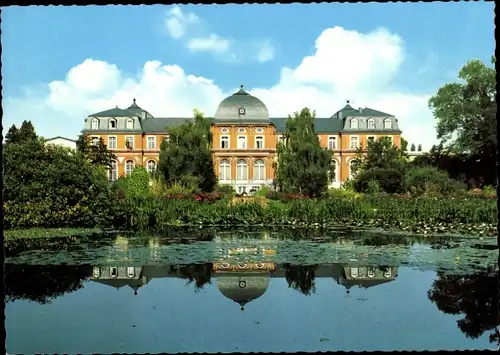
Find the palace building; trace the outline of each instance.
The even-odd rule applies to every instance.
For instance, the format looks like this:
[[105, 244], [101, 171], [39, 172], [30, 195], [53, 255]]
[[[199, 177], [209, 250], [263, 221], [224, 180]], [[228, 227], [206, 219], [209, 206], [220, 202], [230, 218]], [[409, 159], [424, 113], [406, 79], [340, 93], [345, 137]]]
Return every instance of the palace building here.
[[[238, 193], [247, 192], [265, 185], [271, 185], [274, 178], [273, 162], [277, 161], [277, 146], [285, 131], [287, 117], [270, 117], [266, 105], [258, 98], [249, 94], [241, 86], [240, 90], [223, 100], [219, 105], [212, 120], [212, 150], [215, 170], [221, 184], [233, 186]], [[95, 143], [101, 138], [118, 159], [113, 163], [109, 173], [110, 179], [115, 181], [119, 176], [130, 174], [135, 167], [141, 165], [151, 172], [155, 170], [158, 163], [161, 141], [169, 136], [166, 127], [177, 126], [194, 119], [190, 117], [155, 117], [147, 111], [138, 106], [135, 99], [130, 107], [123, 109], [117, 107], [89, 115], [85, 122], [83, 133], [88, 134]], [[338, 187], [351, 176], [351, 166], [355, 156], [355, 151], [360, 145], [365, 146], [368, 140], [375, 140], [383, 136], [390, 137], [394, 145], [400, 147], [401, 143], [401, 132], [397, 118], [393, 115], [369, 108], [353, 108], [348, 101], [346, 105], [330, 117], [316, 118], [315, 129], [322, 146], [333, 151], [333, 156], [336, 172], [331, 187]]]

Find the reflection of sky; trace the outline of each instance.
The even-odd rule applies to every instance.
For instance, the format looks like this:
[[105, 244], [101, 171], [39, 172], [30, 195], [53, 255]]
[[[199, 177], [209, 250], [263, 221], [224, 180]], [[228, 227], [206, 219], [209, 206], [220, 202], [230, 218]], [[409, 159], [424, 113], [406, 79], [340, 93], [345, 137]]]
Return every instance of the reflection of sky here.
[[6, 313], [7, 351], [20, 353], [51, 352], [109, 353], [114, 352], [201, 352], [260, 351], [393, 350], [492, 348], [487, 339], [487, 334], [475, 341], [467, 339], [456, 326], [457, 317], [443, 314], [426, 297], [435, 275], [432, 271], [423, 272], [400, 267], [395, 281], [368, 289], [352, 288], [348, 299], [344, 288], [329, 278], [316, 279], [316, 294], [306, 296], [288, 287], [285, 279], [273, 278], [266, 293], [261, 297], [247, 304], [243, 313], [237, 304], [222, 296], [212, 283], [196, 294], [193, 284], [186, 286], [186, 280], [172, 278], [154, 279], [139, 290], [137, 297], [129, 287], [118, 290], [97, 283], [87, 282], [84, 289], [56, 299], [47, 306], [22, 301], [7, 304]]

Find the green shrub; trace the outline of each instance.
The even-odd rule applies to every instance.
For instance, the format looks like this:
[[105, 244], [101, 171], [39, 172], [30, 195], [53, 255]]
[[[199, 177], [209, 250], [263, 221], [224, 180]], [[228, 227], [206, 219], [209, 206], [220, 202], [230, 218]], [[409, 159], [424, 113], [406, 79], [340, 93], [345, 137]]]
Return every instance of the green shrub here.
[[268, 186], [263, 186], [256, 192], [256, 196], [261, 197], [266, 197], [267, 195], [271, 190]]
[[150, 190], [150, 184], [149, 186], [150, 179], [149, 174], [145, 168], [141, 166], [136, 166], [138, 167], [134, 168], [128, 180], [128, 195], [132, 197], [149, 195]]
[[128, 194], [128, 178], [123, 176], [121, 176], [111, 184], [111, 190], [116, 197], [119, 198], [124, 198], [129, 195]]
[[436, 197], [445, 196], [461, 190], [464, 186], [459, 182], [449, 178], [447, 173], [434, 167], [415, 167], [407, 170], [405, 176], [405, 190], [416, 196], [420, 196], [424, 195], [430, 197]]
[[399, 169], [389, 168], [376, 168], [378, 167], [364, 170], [358, 173], [354, 181], [354, 187], [357, 192], [369, 192], [370, 183], [373, 189], [373, 181], [377, 182], [380, 190], [389, 193], [398, 193], [403, 191], [404, 187], [404, 175]]
[[233, 187], [229, 185], [220, 185], [215, 189], [226, 197], [232, 197], [235, 195], [235, 191]]

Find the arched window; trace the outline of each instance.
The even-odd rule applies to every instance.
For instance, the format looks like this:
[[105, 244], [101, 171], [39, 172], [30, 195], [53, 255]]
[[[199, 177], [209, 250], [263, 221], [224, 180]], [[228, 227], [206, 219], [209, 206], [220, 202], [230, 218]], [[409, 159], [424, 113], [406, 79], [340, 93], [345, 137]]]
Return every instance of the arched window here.
[[392, 123], [391, 119], [385, 119], [384, 122], [384, 129], [392, 129]]
[[351, 129], [358, 129], [358, 120], [356, 119], [351, 119], [350, 126]]
[[355, 168], [357, 161], [356, 159], [352, 159], [349, 163], [349, 179], [352, 179], [354, 177], [355, 173]]
[[219, 170], [219, 179], [222, 181], [226, 181], [231, 180], [231, 174], [230, 167], [231, 169], [230, 163], [228, 160], [224, 159], [220, 161]]
[[248, 165], [246, 161], [242, 159], [237, 162], [237, 180], [248, 180]]
[[153, 160], [149, 160], [147, 163], [147, 169], [150, 174], [153, 174], [156, 170], [156, 162]]
[[112, 181], [118, 180], [117, 179], [118, 173], [117, 168], [118, 170], [117, 163], [118, 162], [114, 161], [115, 160], [111, 161], [110, 167], [108, 171], [109, 175], [109, 180]]
[[332, 160], [332, 164], [334, 169], [334, 172], [332, 182], [336, 182], [338, 179], [337, 180], [338, 172], [338, 167], [337, 162], [334, 158], [334, 160]]
[[263, 160], [259, 159], [254, 162], [253, 170], [254, 180], [261, 181], [265, 180], [265, 164]]
[[96, 131], [99, 127], [99, 120], [97, 118], [93, 118], [95, 119], [92, 119], [91, 123], [91, 127], [92, 129], [96, 129]]
[[373, 119], [368, 119], [367, 123], [368, 129], [375, 129], [375, 120]]
[[111, 129], [116, 129], [117, 127], [117, 123], [115, 119], [110, 119], [108, 124], [108, 128]]
[[132, 130], [134, 127], [134, 123], [133, 119], [129, 118], [128, 120], [127, 118], [126, 125], [126, 129], [128, 130]]
[[125, 174], [126, 176], [130, 176], [135, 166], [135, 162], [132, 160], [127, 160], [125, 163]]

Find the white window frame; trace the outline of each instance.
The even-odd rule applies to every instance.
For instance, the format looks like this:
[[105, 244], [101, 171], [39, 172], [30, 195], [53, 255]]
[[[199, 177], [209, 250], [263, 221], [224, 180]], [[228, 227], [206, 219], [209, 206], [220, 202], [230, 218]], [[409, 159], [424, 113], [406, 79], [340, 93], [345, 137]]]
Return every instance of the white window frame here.
[[96, 130], [100, 129], [99, 128], [99, 119], [95, 118], [93, 118], [91, 122], [91, 129]]
[[[221, 136], [220, 139], [220, 145], [221, 149], [230, 149], [230, 141], [229, 136]], [[224, 142], [222, 141], [227, 141], [227, 146], [228, 147], [224, 148], [222, 143]]]
[[[350, 136], [349, 139], [349, 149], [355, 149], [359, 148], [360, 143], [359, 140], [359, 136]], [[354, 147], [353, 148], [352, 141], [354, 137], [356, 140], [356, 146]]]
[[[116, 278], [118, 275], [118, 268], [116, 267], [110, 267], [109, 269], [109, 273], [110, 277]], [[113, 276], [113, 272], [114, 270], [114, 274]]]
[[259, 127], [260, 128], [256, 128], [256, 133], [260, 134], [264, 133], [264, 129]]
[[[125, 175], [126, 177], [131, 175], [133, 171], [135, 168], [135, 161], [132, 159], [127, 159], [124, 164], [125, 164]], [[132, 169], [130, 171], [127, 169], [128, 165], [127, 163], [129, 162], [132, 162]]]
[[135, 275], [135, 268], [133, 267], [128, 267], [126, 268], [127, 274], [127, 275], [129, 278], [133, 278]]
[[[129, 130], [133, 130], [134, 128], [134, 120], [132, 118], [128, 118], [126, 121], [126, 129]], [[129, 125], [130, 123], [131, 125], [131, 126]]]
[[[155, 160], [151, 159], [149, 159], [146, 164], [147, 169], [148, 173], [152, 174], [156, 171], [157, 167], [157, 164]], [[154, 168], [152, 169], [150, 168], [151, 164], [149, 163], [153, 163]]]
[[229, 129], [225, 127], [223, 128], [221, 128], [221, 133], [225, 134], [229, 133]]
[[[108, 143], [107, 148], [111, 150], [116, 149], [117, 149], [117, 136], [108, 136]], [[111, 145], [111, 140], [114, 139], [114, 146]]]
[[383, 272], [384, 277], [389, 278], [392, 276], [392, 270], [390, 268], [386, 268], [388, 269]]
[[128, 150], [127, 145], [127, 140], [128, 142], [130, 137], [132, 140], [131, 149], [135, 149], [135, 137], [133, 136], [126, 136], [125, 139], [125, 146]]
[[[157, 145], [156, 144], [156, 136], [147, 136], [147, 147], [149, 150], [153, 150], [156, 149]], [[150, 147], [150, 138], [154, 139], [153, 140], [153, 147]]]
[[357, 161], [355, 160], [357, 159], [353, 158], [351, 159], [350, 159], [348, 163], [349, 175], [349, 179], [353, 179], [354, 175], [353, 176], [352, 166], [353, 162]]
[[370, 138], [373, 138], [373, 142], [377, 141], [376, 140], [376, 136], [372, 135], [368, 135], [370, 136], [367, 136], [367, 147], [368, 145], [369, 140], [370, 142]]
[[244, 159], [240, 159], [237, 161], [236, 170], [236, 180], [241, 181], [248, 181], [248, 162]]
[[339, 165], [336, 159], [332, 159], [332, 160], [334, 167], [334, 175], [332, 183], [333, 182], [337, 182], [338, 180], [339, 168], [338, 170]]
[[359, 275], [359, 268], [357, 267], [351, 267], [350, 270], [350, 274], [352, 278], [357, 278]]
[[220, 181], [230, 181], [231, 179], [231, 163], [229, 159], [222, 159], [219, 163], [219, 177]]
[[[367, 129], [375, 129], [375, 120], [372, 118], [371, 118], [367, 120]], [[374, 124], [372, 126], [374, 127], [370, 127], [370, 123]]]
[[[248, 145], [247, 144], [247, 137], [244, 135], [241, 135], [237, 136], [237, 149], [247, 149]], [[240, 143], [240, 141], [243, 142], [243, 147]]]
[[370, 266], [370, 267], [367, 268], [367, 275], [370, 279], [371, 278], [375, 277], [375, 268]]
[[[117, 120], [113, 118], [111, 118], [108, 122], [108, 129], [112, 130], [116, 130], [117, 128]], [[113, 127], [111, 126], [111, 122], [114, 122], [115, 124], [115, 126]]]
[[392, 129], [392, 120], [388, 118], [386, 119], [384, 119], [384, 128], [385, 130], [389, 130]]
[[[253, 180], [256, 181], [265, 181], [266, 177], [266, 164], [264, 159], [257, 159], [254, 161], [253, 168]], [[259, 163], [258, 165], [256, 164]]]
[[244, 133], [246, 133], [246, 129], [242, 127], [238, 128], [237, 132], [241, 134]]
[[[328, 143], [328, 149], [331, 150], [336, 150], [337, 148], [337, 137], [335, 136], [328, 136], [328, 140], [327, 145]], [[333, 141], [334, 143], [334, 147], [331, 147], [330, 145], [330, 141]]]
[[108, 178], [110, 181], [114, 181], [118, 179], [118, 163], [116, 160], [112, 160], [110, 164], [111, 165], [108, 170]]
[[[265, 145], [264, 144], [264, 136], [260, 135], [255, 137], [255, 148], [257, 149], [264, 149]], [[258, 146], [258, 141], [262, 141], [260, 142], [262, 143], [260, 148]]]
[[[359, 129], [359, 120], [355, 118], [352, 118], [350, 121], [350, 129]], [[354, 124], [355, 122], [355, 126], [354, 128]]]

